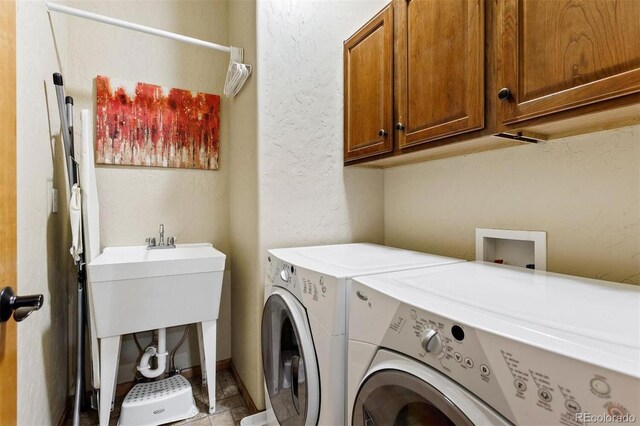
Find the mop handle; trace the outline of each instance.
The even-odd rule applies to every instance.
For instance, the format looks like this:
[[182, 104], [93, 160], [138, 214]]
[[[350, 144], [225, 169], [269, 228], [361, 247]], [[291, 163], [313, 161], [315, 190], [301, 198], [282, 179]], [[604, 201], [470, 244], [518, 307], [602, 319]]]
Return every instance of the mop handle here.
[[65, 103], [65, 99], [62, 74], [58, 73], [54, 73], [53, 78], [57, 99], [58, 108], [61, 122], [63, 147], [65, 152], [69, 185], [69, 191], [74, 183], [73, 163], [69, 157], [72, 147], [71, 136]]
[[79, 183], [78, 170], [77, 168], [78, 164], [75, 158], [74, 129], [73, 122], [73, 109], [74, 101], [71, 96], [66, 96], [65, 100], [66, 104], [66, 109], [67, 123], [69, 131], [69, 150], [67, 154], [67, 158], [70, 162], [71, 166], [70, 172], [73, 183]]

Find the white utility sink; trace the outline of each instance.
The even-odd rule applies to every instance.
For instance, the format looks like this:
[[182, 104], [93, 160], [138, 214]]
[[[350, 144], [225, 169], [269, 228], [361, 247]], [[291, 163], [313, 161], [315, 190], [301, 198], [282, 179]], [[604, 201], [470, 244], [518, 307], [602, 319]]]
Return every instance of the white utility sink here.
[[108, 247], [88, 265], [89, 295], [97, 337], [100, 338], [217, 319], [219, 311], [225, 255], [208, 244], [183, 244], [171, 249], [161, 249], [147, 250], [147, 246]]
[[[204, 382], [209, 386], [209, 395], [215, 396], [216, 326], [219, 310], [224, 269], [226, 256], [208, 244], [182, 244], [173, 248], [148, 250], [146, 246], [108, 247], [88, 265], [88, 292], [92, 325], [100, 342], [100, 381], [101, 385], [100, 412], [100, 425], [107, 425], [111, 398], [103, 396], [113, 394], [118, 363], [121, 335], [136, 332], [197, 323]], [[210, 398], [210, 412], [215, 411], [215, 398]]]

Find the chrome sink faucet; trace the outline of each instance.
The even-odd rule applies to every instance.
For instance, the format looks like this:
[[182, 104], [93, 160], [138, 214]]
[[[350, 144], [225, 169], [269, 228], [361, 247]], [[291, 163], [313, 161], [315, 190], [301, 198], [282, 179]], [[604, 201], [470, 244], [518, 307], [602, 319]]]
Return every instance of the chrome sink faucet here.
[[159, 244], [156, 245], [156, 241], [155, 237], [150, 237], [145, 240], [147, 244], [147, 250], [158, 249], [164, 249], [175, 248], [175, 237], [167, 237], [167, 242], [165, 245], [164, 229], [164, 225], [160, 223], [159, 230]]

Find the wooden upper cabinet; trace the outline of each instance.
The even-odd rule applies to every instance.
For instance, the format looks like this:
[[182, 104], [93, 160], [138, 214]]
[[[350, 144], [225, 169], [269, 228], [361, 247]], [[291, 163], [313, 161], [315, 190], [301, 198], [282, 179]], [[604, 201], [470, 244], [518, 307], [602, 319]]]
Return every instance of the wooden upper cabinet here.
[[546, 140], [639, 122], [640, 113], [637, 107], [640, 96], [640, 0], [392, 0], [390, 4], [344, 44], [345, 98], [345, 163], [356, 164], [365, 162], [382, 167], [503, 147], [536, 140]]
[[356, 159], [393, 151], [393, 8], [389, 6], [384, 9], [355, 34], [344, 43], [344, 161]]
[[482, 128], [484, 124], [484, 24], [484, 0], [396, 0], [396, 81], [395, 92], [397, 132], [396, 137], [400, 148], [414, 145], [447, 136]]
[[499, 3], [501, 8], [501, 41], [498, 53], [498, 87], [508, 89], [501, 92], [506, 99], [499, 110], [501, 123], [509, 124], [640, 91], [640, 5], [638, 0], [579, 0], [569, 1], [505, 0]]

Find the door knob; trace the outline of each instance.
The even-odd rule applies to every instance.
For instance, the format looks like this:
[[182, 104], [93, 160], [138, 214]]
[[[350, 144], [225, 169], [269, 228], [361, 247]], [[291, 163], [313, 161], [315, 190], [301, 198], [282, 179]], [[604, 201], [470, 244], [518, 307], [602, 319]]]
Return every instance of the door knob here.
[[498, 97], [500, 101], [504, 101], [508, 100], [511, 96], [511, 94], [510, 89], [506, 88], [501, 88], [498, 93]]
[[396, 123], [395, 127], [397, 131], [403, 131], [405, 129], [405, 125], [403, 123], [399, 122], [397, 123]]
[[383, 129], [380, 129], [378, 134], [379, 134], [380, 137], [386, 137], [388, 133]]
[[12, 288], [10, 287], [4, 287], [0, 292], [0, 322], [5, 322], [13, 315], [15, 321], [19, 322], [23, 320], [33, 312], [40, 309], [43, 304], [44, 298], [42, 294], [36, 295], [20, 296], [16, 296]]

